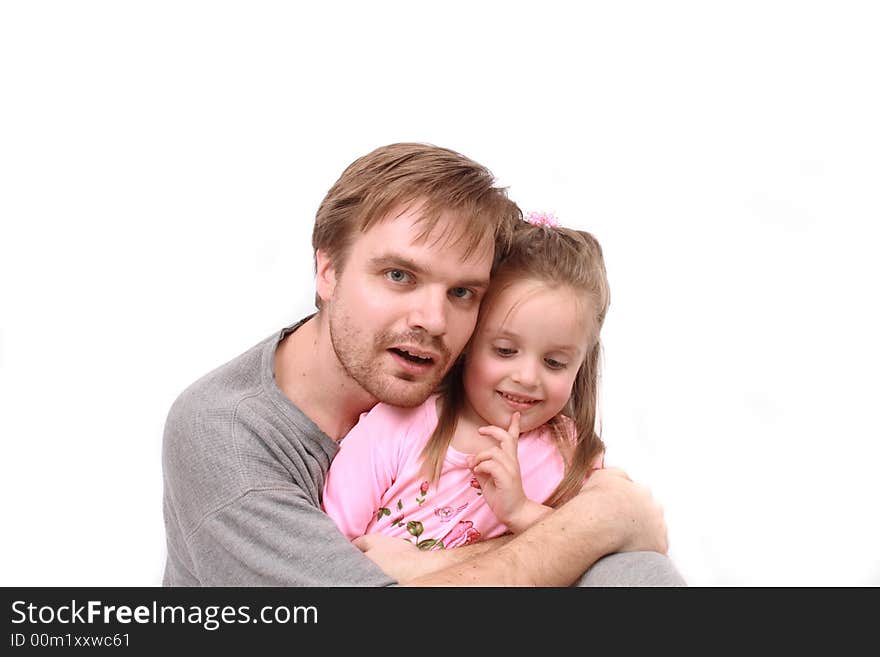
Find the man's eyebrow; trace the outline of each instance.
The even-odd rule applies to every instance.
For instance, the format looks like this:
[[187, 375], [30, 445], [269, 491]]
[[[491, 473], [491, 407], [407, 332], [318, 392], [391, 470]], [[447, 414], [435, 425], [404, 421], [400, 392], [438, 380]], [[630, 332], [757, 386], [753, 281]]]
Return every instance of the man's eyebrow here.
[[[429, 271], [412, 260], [402, 256], [390, 254], [377, 256], [370, 260], [370, 264], [375, 268], [399, 268], [404, 269], [418, 275], [427, 275]], [[458, 281], [456, 287], [462, 287], [477, 288], [483, 290], [489, 287], [489, 278], [477, 279]]]
[[413, 273], [420, 274], [426, 273], [425, 269], [410, 259], [401, 256], [393, 255], [383, 255], [374, 257], [370, 260], [370, 264], [377, 268], [384, 268], [389, 267], [405, 269]]

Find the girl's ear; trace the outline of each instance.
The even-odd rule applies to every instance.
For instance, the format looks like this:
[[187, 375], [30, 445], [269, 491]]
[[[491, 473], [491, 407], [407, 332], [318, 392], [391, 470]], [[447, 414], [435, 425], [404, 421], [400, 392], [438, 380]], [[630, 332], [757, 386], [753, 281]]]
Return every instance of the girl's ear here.
[[316, 293], [321, 300], [325, 302], [332, 298], [336, 286], [337, 280], [336, 270], [331, 260], [326, 252], [320, 249], [315, 252], [316, 264]]

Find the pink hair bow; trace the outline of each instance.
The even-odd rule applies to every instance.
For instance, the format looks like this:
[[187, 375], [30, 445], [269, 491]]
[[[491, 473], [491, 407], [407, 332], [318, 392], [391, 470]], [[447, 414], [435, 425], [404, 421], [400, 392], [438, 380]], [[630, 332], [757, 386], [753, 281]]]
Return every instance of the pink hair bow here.
[[559, 227], [559, 222], [555, 215], [551, 212], [537, 212], [533, 211], [526, 215], [525, 220], [529, 223], [538, 226]]

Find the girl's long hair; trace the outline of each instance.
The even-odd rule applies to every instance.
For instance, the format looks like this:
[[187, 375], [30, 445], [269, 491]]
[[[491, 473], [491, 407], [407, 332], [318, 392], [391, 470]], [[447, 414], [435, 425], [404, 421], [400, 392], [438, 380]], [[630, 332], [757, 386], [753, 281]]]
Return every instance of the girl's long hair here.
[[[597, 428], [598, 399], [601, 347], [599, 336], [610, 302], [610, 294], [601, 246], [590, 233], [566, 228], [534, 225], [523, 222], [514, 232], [508, 252], [499, 263], [488, 292], [481, 306], [481, 320], [501, 291], [518, 280], [535, 280], [554, 288], [568, 288], [585, 295], [592, 302], [581, 306], [594, 311], [587, 324], [589, 346], [586, 356], [577, 373], [568, 402], [562, 412], [548, 422], [566, 465], [563, 480], [543, 504], [555, 507], [574, 496], [590, 474], [594, 463], [604, 453], [604, 446]], [[421, 454], [423, 472], [430, 482], [435, 482], [439, 479], [444, 459], [453, 437], [464, 402], [462, 375], [467, 352], [463, 353], [445, 378], [439, 392], [443, 398], [436, 428]], [[562, 414], [572, 421], [566, 422]]]

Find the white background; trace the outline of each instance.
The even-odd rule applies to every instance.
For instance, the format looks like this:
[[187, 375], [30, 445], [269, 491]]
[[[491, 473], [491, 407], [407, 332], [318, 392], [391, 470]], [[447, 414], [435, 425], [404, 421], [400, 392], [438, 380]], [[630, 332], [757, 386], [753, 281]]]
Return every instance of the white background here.
[[613, 301], [605, 329], [604, 434], [611, 460], [651, 487], [668, 512], [672, 556], [691, 585], [880, 585], [878, 374], [880, 366], [876, 247], [880, 214], [880, 23], [875, 3], [833, 2], [543, 2], [348, 3], [184, 2], [4, 2], [0, 10], [0, 407], [2, 522], [0, 585], [159, 585], [164, 561], [160, 449], [165, 413], [187, 384], [311, 309], [313, 278], [310, 232], [316, 207], [346, 165], [375, 147], [395, 141], [424, 141], [453, 148], [489, 166], [523, 208], [554, 210], [566, 224], [593, 231], [605, 248]]

